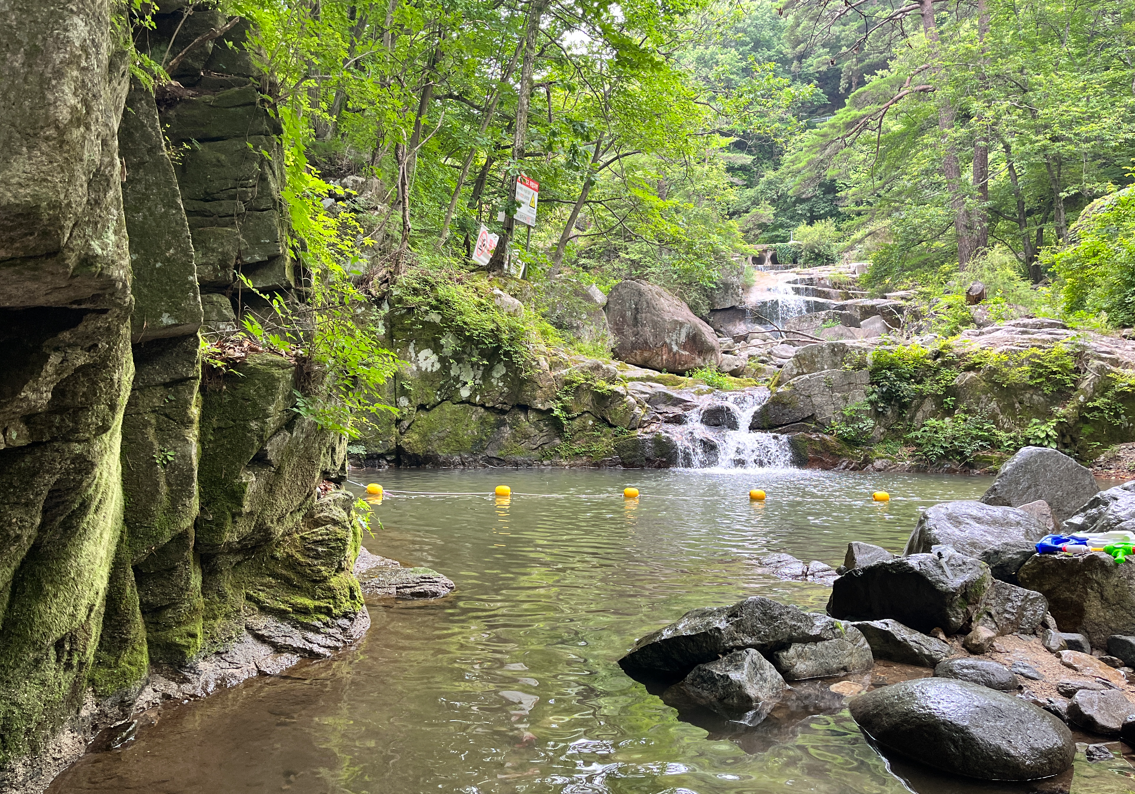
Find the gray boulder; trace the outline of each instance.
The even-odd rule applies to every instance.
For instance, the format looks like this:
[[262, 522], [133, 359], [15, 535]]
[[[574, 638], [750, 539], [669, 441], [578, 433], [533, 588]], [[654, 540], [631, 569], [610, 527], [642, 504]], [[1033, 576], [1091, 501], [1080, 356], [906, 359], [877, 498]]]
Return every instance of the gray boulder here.
[[848, 544], [843, 564], [837, 571], [841, 575], [850, 570], [867, 566], [876, 562], [888, 561], [894, 558], [893, 554], [882, 547], [867, 543], [854, 541]]
[[988, 566], [949, 547], [936, 547], [932, 553], [912, 555], [878, 563], [850, 571], [835, 581], [827, 607], [829, 614], [839, 619], [870, 620], [891, 618], [925, 633], [939, 627], [951, 635], [968, 623], [992, 581]]
[[987, 627], [997, 635], [1022, 634], [1035, 634], [1043, 623], [1048, 609], [1048, 601], [1041, 593], [1012, 585], [1002, 581], [995, 580], [983, 596], [973, 621], [975, 627]]
[[838, 622], [824, 615], [808, 613], [763, 597], [754, 596], [730, 606], [692, 610], [673, 623], [640, 639], [618, 663], [628, 674], [669, 677], [674, 676], [683, 677], [697, 665], [712, 661], [736, 650], [751, 648], [767, 655], [796, 643], [804, 643], [843, 638], [845, 632]]
[[730, 653], [718, 660], [696, 666], [683, 681], [681, 686], [695, 701], [729, 716], [747, 715], [759, 710], [767, 712], [779, 699], [786, 688], [785, 681], [773, 666], [758, 652], [752, 649], [744, 649]]
[[682, 374], [697, 368], [719, 366], [722, 354], [714, 331], [703, 321], [694, 315], [682, 300], [660, 287], [641, 281], [630, 280], [619, 283], [609, 292], [606, 314], [609, 327], [615, 341], [614, 356], [622, 361], [647, 368]]
[[1002, 466], [993, 484], [982, 497], [981, 502], [990, 505], [1017, 507], [1039, 500], [1047, 502], [1058, 525], [1064, 522], [1086, 504], [1100, 490], [1091, 471], [1057, 450], [1044, 447], [1025, 447], [1019, 451]]
[[1079, 510], [1063, 523], [1062, 531], [1069, 533], [1076, 532], [1099, 533], [1122, 530], [1135, 531], [1135, 481], [1131, 481], [1096, 494]]
[[1035, 555], [1019, 570], [1018, 577], [1022, 586], [1041, 593], [1048, 601], [1050, 611], [1062, 631], [1082, 633], [1094, 647], [1106, 647], [1109, 636], [1135, 634], [1135, 563], [1117, 565], [1109, 555], [1100, 552], [1081, 555]]
[[738, 430], [740, 426], [740, 415], [734, 406], [724, 403], [713, 403], [703, 409], [701, 413], [701, 423], [708, 427], [723, 427], [730, 430]]
[[1003, 691], [1016, 691], [1019, 687], [1019, 681], [1016, 676], [1002, 665], [988, 660], [963, 658], [947, 659], [934, 668], [934, 676], [966, 681], [992, 689]]
[[865, 370], [850, 371], [840, 370], [828, 370], [798, 377], [786, 383], [770, 396], [769, 400], [754, 412], [749, 428], [751, 432], [759, 432], [800, 422], [829, 423], [847, 407], [866, 399], [866, 389], [869, 384], [869, 373]]
[[774, 664], [786, 680], [793, 681], [858, 673], [871, 669], [874, 662], [871, 648], [861, 632], [847, 625], [843, 637], [816, 642], [796, 643], [774, 654]]
[[1073, 763], [1076, 748], [1070, 731], [1058, 718], [1016, 697], [964, 681], [941, 678], [927, 678], [902, 682], [868, 692], [851, 700], [850, 712], [863, 731], [883, 748], [940, 770], [982, 780], [1022, 781], [1049, 777], [1067, 770]]
[[1054, 534], [1057, 528], [1057, 523], [1053, 515], [1052, 510], [1046, 501], [1042, 500], [1037, 500], [1016, 507], [1021, 510], [1033, 516], [1044, 525], [1047, 533]]
[[1107, 647], [1109, 654], [1119, 658], [1126, 665], [1130, 667], [1135, 667], [1135, 636], [1115, 635], [1108, 638]]
[[1046, 527], [1032, 515], [1011, 507], [998, 507], [972, 501], [957, 501], [934, 505], [922, 514], [903, 552], [908, 555], [929, 552], [934, 545], [948, 545], [963, 554], [984, 560], [988, 552], [991, 560], [1002, 562], [1005, 556], [1015, 550], [1030, 554], [1035, 553], [1034, 543], [1046, 534]]
[[799, 376], [826, 371], [849, 369], [862, 369], [866, 367], [866, 360], [871, 348], [865, 345], [838, 341], [830, 341], [802, 346], [795, 350], [790, 361], [785, 366], [781, 374], [782, 381], [786, 383]]
[[874, 658], [925, 667], [933, 667], [948, 657], [952, 650], [949, 644], [941, 640], [911, 629], [892, 619], [856, 622], [851, 624], [862, 633], [870, 647]]
[[1123, 726], [1128, 719], [1135, 715], [1135, 706], [1118, 690], [1098, 690], [1082, 689], [1074, 694], [1069, 705], [1068, 715], [1071, 722], [1089, 732], [1105, 736], [1119, 736]]
[[445, 576], [429, 568], [419, 567], [384, 566], [371, 569], [360, 580], [361, 589], [365, 595], [403, 599], [433, 599], [442, 597], [455, 590], [455, 584]]

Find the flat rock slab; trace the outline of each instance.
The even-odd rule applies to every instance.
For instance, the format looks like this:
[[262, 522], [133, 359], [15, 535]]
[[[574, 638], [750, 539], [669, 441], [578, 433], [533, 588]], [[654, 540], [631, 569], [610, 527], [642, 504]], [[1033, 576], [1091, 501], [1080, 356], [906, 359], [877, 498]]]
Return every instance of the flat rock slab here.
[[450, 579], [431, 569], [419, 567], [412, 568], [381, 566], [372, 569], [359, 579], [364, 595], [405, 599], [433, 599], [442, 597], [455, 590], [455, 585]]
[[1016, 676], [1002, 665], [994, 661], [979, 659], [956, 658], [943, 661], [935, 667], [934, 676], [966, 681], [999, 691], [1016, 691], [1019, 687], [1019, 681]]
[[865, 637], [871, 649], [874, 658], [925, 667], [933, 667], [947, 658], [953, 650], [948, 643], [910, 628], [891, 618], [873, 621], [863, 621], [852, 623]]
[[1091, 471], [1057, 450], [1043, 447], [1025, 447], [1019, 451], [1002, 466], [994, 482], [981, 499], [984, 504], [1017, 507], [1039, 500], [1047, 501], [1056, 525], [1062, 524], [1100, 491]]
[[964, 681], [941, 678], [923, 678], [880, 688], [852, 699], [849, 705], [854, 720], [880, 747], [940, 770], [982, 780], [1025, 781], [1058, 775], [1072, 765], [1076, 749], [1070, 731], [1058, 718], [1016, 697]]

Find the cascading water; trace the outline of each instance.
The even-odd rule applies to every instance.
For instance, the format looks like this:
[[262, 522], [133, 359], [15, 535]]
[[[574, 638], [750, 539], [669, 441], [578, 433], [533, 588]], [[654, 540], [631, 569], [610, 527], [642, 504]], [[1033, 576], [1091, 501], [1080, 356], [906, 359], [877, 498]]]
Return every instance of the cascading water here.
[[683, 424], [667, 426], [666, 431], [677, 444], [677, 467], [700, 469], [747, 469], [792, 468], [792, 455], [787, 436], [773, 433], [749, 432], [750, 423], [755, 412], [768, 400], [769, 392], [764, 388], [731, 393], [716, 392], [697, 407], [685, 414]]
[[777, 304], [777, 323], [782, 327], [790, 320], [808, 313], [810, 309], [810, 303], [807, 298], [798, 294], [790, 283], [783, 281], [779, 281], [769, 290]]

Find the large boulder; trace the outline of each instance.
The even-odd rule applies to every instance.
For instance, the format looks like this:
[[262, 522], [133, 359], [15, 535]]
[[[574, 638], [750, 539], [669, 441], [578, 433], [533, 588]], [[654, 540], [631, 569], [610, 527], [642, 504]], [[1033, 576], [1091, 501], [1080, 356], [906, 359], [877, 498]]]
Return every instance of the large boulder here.
[[695, 316], [682, 300], [660, 287], [641, 281], [630, 280], [616, 285], [609, 294], [606, 309], [607, 320], [615, 341], [614, 353], [616, 358], [635, 365], [682, 374], [701, 367], [717, 367], [721, 361], [721, 350], [715, 333], [707, 324]]
[[937, 547], [931, 554], [917, 554], [881, 562], [850, 571], [835, 581], [826, 610], [835, 618], [855, 620], [873, 620], [891, 618], [920, 631], [928, 632], [937, 627], [954, 634], [968, 623], [993, 581], [988, 566], [949, 547]]
[[1135, 531], [1135, 480], [1096, 494], [1079, 510], [1064, 522], [1063, 531], [1099, 533], [1124, 530]]
[[844, 626], [844, 636], [815, 642], [795, 643], [773, 655], [775, 666], [787, 680], [793, 681], [858, 673], [871, 669], [874, 662], [871, 648], [861, 632], [851, 626]]
[[892, 619], [854, 622], [852, 625], [861, 632], [868, 642], [874, 658], [925, 667], [933, 667], [947, 658], [953, 650], [949, 644], [941, 640], [914, 630]]
[[997, 635], [1022, 634], [1034, 634], [1043, 624], [1048, 608], [1048, 601], [1041, 593], [996, 580], [983, 596], [973, 620], [974, 627], [987, 627]]
[[1034, 516], [1011, 507], [996, 507], [973, 501], [954, 501], [934, 505], [922, 514], [908, 541], [904, 554], [917, 554], [929, 552], [935, 545], [946, 545], [965, 555], [978, 558], [988, 551], [1005, 545], [1033, 549], [1035, 542], [1044, 536], [1046, 527]]
[[1072, 697], [1068, 710], [1068, 715], [1071, 722], [1091, 733], [1112, 737], [1119, 736], [1124, 723], [1135, 714], [1135, 706], [1119, 690], [1096, 690], [1084, 688], [1078, 691]]
[[1020, 781], [1049, 777], [1067, 770], [1074, 760], [1075, 747], [1070, 730], [1056, 717], [1019, 698], [972, 683], [944, 678], [926, 678], [902, 682], [868, 692], [851, 700], [850, 712], [863, 731], [883, 748], [940, 770], [982, 780]]
[[783, 369], [781, 376], [783, 383], [800, 376], [825, 371], [849, 369], [865, 369], [870, 348], [862, 343], [850, 343], [843, 341], [828, 341], [803, 346], [795, 350], [792, 359]]
[[840, 623], [824, 615], [808, 613], [763, 597], [754, 596], [730, 606], [694, 609], [688, 612], [677, 621], [638, 640], [630, 652], [619, 661], [620, 666], [630, 675], [677, 678], [684, 676], [697, 665], [713, 661], [733, 651], [750, 648], [768, 655], [797, 643], [811, 643], [844, 638], [847, 630]]
[[866, 566], [876, 562], [888, 561], [894, 558], [893, 554], [882, 547], [859, 541], [852, 541], [848, 545], [843, 564], [837, 571], [842, 575], [848, 571]]
[[812, 422], [825, 425], [831, 422], [846, 408], [866, 400], [866, 389], [869, 384], [869, 375], [867, 371], [826, 370], [801, 376], [790, 381], [771, 395], [768, 401], [756, 410], [749, 425], [750, 432], [760, 432], [801, 422]]
[[743, 649], [731, 653], [715, 661], [702, 664], [694, 668], [682, 682], [681, 687], [697, 702], [731, 716], [746, 715], [759, 710], [763, 711], [775, 704], [786, 689], [785, 680], [775, 668], [758, 652], [752, 649]]
[[1047, 502], [1058, 525], [1069, 518], [1100, 491], [1091, 471], [1057, 450], [1043, 447], [1024, 447], [1002, 466], [993, 484], [981, 498], [981, 502], [989, 505], [1017, 507], [1039, 500]]
[[1099, 552], [1083, 555], [1035, 555], [1019, 570], [1018, 577], [1022, 586], [1043, 594], [1048, 601], [1049, 609], [1062, 631], [1083, 633], [1094, 647], [1106, 647], [1109, 637], [1116, 634], [1135, 634], [1135, 564], [1117, 565], [1109, 555]]

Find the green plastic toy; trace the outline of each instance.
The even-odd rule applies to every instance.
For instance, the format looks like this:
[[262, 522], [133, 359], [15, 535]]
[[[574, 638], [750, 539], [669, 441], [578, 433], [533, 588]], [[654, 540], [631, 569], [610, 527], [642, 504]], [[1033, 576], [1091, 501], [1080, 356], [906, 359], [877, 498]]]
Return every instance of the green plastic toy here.
[[1117, 565], [1125, 562], [1129, 556], [1135, 554], [1135, 544], [1129, 543], [1120, 543], [1104, 546], [1103, 551], [1113, 557]]

